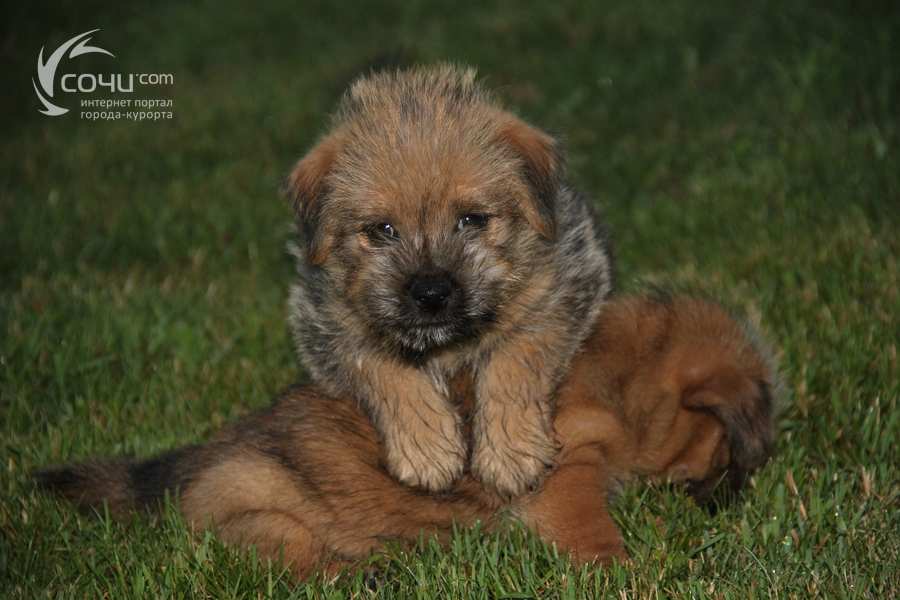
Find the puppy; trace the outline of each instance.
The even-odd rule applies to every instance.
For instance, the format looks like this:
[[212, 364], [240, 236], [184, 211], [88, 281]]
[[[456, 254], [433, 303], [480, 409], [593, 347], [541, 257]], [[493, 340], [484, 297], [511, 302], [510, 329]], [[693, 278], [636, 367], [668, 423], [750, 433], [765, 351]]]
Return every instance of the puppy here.
[[[753, 330], [735, 320], [713, 302], [658, 294], [615, 299], [605, 305], [582, 352], [576, 355], [559, 391], [554, 427], [561, 446], [556, 465], [538, 490], [511, 500], [467, 475], [443, 494], [428, 493], [398, 483], [387, 471], [388, 449], [365, 414], [350, 396], [330, 397], [315, 387], [291, 387], [271, 408], [241, 420], [203, 445], [182, 448], [150, 460], [97, 461], [38, 473], [39, 484], [90, 510], [106, 505], [116, 517], [141, 507], [155, 509], [166, 493], [180, 494], [179, 510], [194, 527], [213, 526], [227, 543], [255, 546], [262, 556], [284, 559], [300, 579], [316, 569], [334, 571], [364, 557], [388, 540], [412, 542], [423, 534], [446, 539], [454, 526], [484, 522], [489, 528], [500, 522], [498, 513], [512, 514], [578, 561], [593, 562], [626, 557], [621, 536], [607, 509], [608, 497], [619, 481], [637, 475], [690, 482], [692, 493], [704, 498], [723, 478], [739, 489], [749, 473], [763, 464], [771, 452], [774, 438], [773, 408], [780, 389], [775, 364]], [[477, 385], [463, 375], [450, 385], [450, 400], [461, 414], [477, 409]]]
[[[447, 490], [469, 465], [472, 475], [501, 494], [514, 497], [534, 485], [553, 462], [557, 448], [550, 428], [555, 389], [611, 288], [611, 261], [605, 235], [593, 222], [586, 200], [567, 185], [558, 141], [506, 111], [476, 82], [473, 70], [441, 66], [369, 75], [353, 84], [341, 103], [330, 131], [295, 167], [285, 186], [294, 203], [302, 235], [302, 249], [297, 251], [299, 279], [292, 291], [290, 318], [299, 355], [316, 385], [330, 395], [357, 399], [364, 406], [383, 441], [387, 468], [401, 482], [431, 491]], [[449, 400], [449, 382], [463, 371], [473, 375], [475, 401], [471, 449], [463, 440], [461, 416]]]

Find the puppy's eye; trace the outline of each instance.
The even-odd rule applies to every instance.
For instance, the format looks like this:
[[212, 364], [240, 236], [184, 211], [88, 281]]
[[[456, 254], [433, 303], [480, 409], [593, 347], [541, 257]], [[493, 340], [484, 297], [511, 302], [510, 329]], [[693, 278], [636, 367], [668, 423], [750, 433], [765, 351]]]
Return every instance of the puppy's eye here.
[[372, 241], [377, 242], [385, 243], [399, 238], [399, 235], [394, 227], [388, 223], [377, 223], [366, 228], [365, 233]]
[[457, 224], [457, 229], [460, 231], [470, 229], [483, 229], [487, 224], [489, 217], [488, 215], [476, 213], [469, 213], [460, 217]]

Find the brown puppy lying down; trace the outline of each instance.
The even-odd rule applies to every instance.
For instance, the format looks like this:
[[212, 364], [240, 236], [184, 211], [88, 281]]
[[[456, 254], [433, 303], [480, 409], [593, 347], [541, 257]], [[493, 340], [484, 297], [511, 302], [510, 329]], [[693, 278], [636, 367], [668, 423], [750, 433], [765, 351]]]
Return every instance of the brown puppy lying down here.
[[[538, 489], [512, 500], [502, 499], [467, 475], [449, 492], [435, 494], [404, 486], [388, 475], [376, 430], [354, 401], [327, 397], [312, 387], [294, 387], [285, 392], [271, 408], [243, 419], [204, 444], [182, 448], [146, 461], [116, 460], [91, 462], [38, 473], [39, 483], [87, 509], [107, 505], [114, 516], [140, 508], [155, 508], [167, 490], [180, 494], [180, 511], [194, 527], [212, 526], [227, 543], [253, 545], [266, 557], [282, 556], [299, 578], [319, 568], [333, 570], [364, 557], [389, 540], [415, 540], [423, 533], [446, 538], [454, 524], [494, 523], [502, 507], [578, 561], [602, 561], [626, 556], [621, 537], [607, 510], [608, 494], [617, 481], [635, 475], [691, 482], [698, 493], [707, 494], [724, 476], [738, 489], [749, 472], [763, 464], [773, 448], [773, 396], [778, 386], [775, 366], [751, 330], [735, 321], [721, 307], [703, 300], [660, 295], [614, 298], [602, 309], [595, 328], [558, 392], [554, 424], [561, 447], [555, 466]], [[467, 382], [456, 382], [455, 402], [461, 411], [468, 411], [471, 395]]]

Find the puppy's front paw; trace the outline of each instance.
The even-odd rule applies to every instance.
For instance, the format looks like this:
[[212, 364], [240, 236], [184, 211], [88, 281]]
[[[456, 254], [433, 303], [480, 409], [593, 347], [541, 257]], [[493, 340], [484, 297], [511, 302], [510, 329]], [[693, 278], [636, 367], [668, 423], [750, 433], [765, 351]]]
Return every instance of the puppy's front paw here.
[[506, 437], [498, 439], [486, 439], [477, 444], [473, 454], [472, 471], [475, 476], [486, 485], [494, 488], [500, 494], [507, 497], [517, 497], [537, 487], [548, 470], [553, 466], [555, 457], [558, 451], [558, 446], [548, 435], [524, 436], [513, 440]]
[[466, 452], [461, 435], [453, 435], [426, 428], [415, 432], [397, 431], [386, 437], [386, 458], [388, 471], [401, 482], [409, 486], [422, 488], [434, 492], [446, 490], [461, 477], [464, 469]]

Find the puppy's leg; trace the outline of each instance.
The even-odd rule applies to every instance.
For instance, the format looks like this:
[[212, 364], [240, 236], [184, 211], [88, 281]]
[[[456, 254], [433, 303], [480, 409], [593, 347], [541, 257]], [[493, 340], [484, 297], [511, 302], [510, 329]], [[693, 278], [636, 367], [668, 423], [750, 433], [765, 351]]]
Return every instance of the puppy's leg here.
[[523, 498], [514, 512], [523, 522], [548, 542], [556, 544], [561, 551], [568, 552], [577, 562], [607, 562], [614, 558], [623, 559], [627, 557], [620, 532], [609, 514], [607, 506], [611, 477], [605, 465], [602, 449], [595, 445], [580, 448], [568, 454], [545, 480], [541, 488], [533, 494]]
[[471, 469], [477, 478], [503, 495], [514, 497], [523, 493], [536, 484], [548, 468], [553, 465], [558, 447], [552, 434], [551, 409], [554, 379], [564, 352], [555, 350], [561, 341], [556, 333], [545, 332], [541, 335], [530, 335], [507, 341], [489, 357], [487, 364], [476, 374], [476, 411], [473, 430], [473, 455]]
[[378, 431], [382, 434], [385, 448], [384, 454], [388, 469], [397, 479], [406, 484], [434, 491], [446, 490], [460, 477], [465, 467], [466, 453], [459, 416], [448, 400], [448, 391], [444, 383], [431, 377], [422, 370], [372, 357], [363, 367], [363, 376], [366, 381], [367, 403]]
[[[622, 456], [632, 455], [633, 434], [617, 408], [599, 400], [605, 395], [605, 391], [594, 386], [595, 381], [581, 381], [561, 388], [560, 402], [554, 420], [555, 431], [562, 445], [556, 468], [548, 475], [540, 489], [520, 500], [514, 508], [520, 519], [547, 541], [556, 544], [559, 549], [570, 553], [573, 559], [580, 562], [606, 562], [627, 557], [621, 535], [607, 509], [612, 486], [627, 473], [622, 470]], [[588, 363], [582, 362], [575, 367], [583, 367]]]
[[258, 510], [248, 509], [242, 512], [233, 513], [216, 525], [216, 533], [226, 543], [238, 546], [254, 546], [261, 557], [276, 560], [281, 559], [299, 581], [313, 572], [325, 554], [325, 549], [320, 541], [316, 540], [312, 532], [290, 514], [274, 510]]
[[245, 547], [254, 546], [261, 557], [276, 560], [282, 559], [298, 578], [306, 577], [326, 555], [326, 548], [321, 537], [310, 528], [318, 522], [319, 505], [297, 481], [296, 474], [273, 457], [259, 452], [250, 445], [238, 444], [224, 447], [213, 464], [199, 470], [183, 488], [180, 503], [181, 512], [193, 528], [211, 527], [227, 543]]

